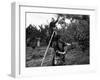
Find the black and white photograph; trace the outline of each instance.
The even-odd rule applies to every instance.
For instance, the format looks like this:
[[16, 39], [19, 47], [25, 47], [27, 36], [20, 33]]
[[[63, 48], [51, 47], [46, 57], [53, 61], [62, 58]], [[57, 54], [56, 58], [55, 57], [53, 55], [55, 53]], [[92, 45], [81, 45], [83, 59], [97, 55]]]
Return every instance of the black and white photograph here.
[[[2, 16], [4, 20], [3, 26], [6, 22], [10, 24], [11, 28], [7, 26], [5, 26], [9, 28], [1, 27], [6, 29], [0, 29], [3, 31], [1, 35], [5, 35], [3, 33], [8, 31], [8, 29], [10, 30], [11, 38], [9, 44], [12, 44], [11, 45], [10, 56], [5, 56], [6, 58], [11, 57], [10, 60], [10, 65], [11, 66], [7, 67], [9, 64], [8, 62], [2, 62], [6, 64], [4, 64], [4, 68], [6, 69], [8, 68], [10, 70], [11, 68], [11, 74], [5, 75], [18, 79], [23, 78], [27, 79], [28, 78], [44, 80], [45, 78], [46, 80], [51, 79], [49, 80], [55, 79], [59, 80], [64, 79], [74, 79], [72, 80], [78, 79], [87, 80], [94, 79], [98, 79], [99, 75], [99, 56], [99, 42], [100, 42], [99, 38], [98, 19], [98, 7], [92, 6], [92, 4], [98, 6], [95, 2], [88, 0], [90, 1], [83, 1], [85, 2], [79, 1], [63, 1], [61, 0], [61, 2], [52, 0], [52, 2], [46, 1], [38, 1], [36, 0], [36, 3], [35, 1], [31, 2], [32, 1], [24, 2], [12, 2], [10, 8], [11, 6], [10, 12], [11, 22], [9, 17], [7, 22], [6, 20], [5, 22], [4, 16]], [[8, 36], [5, 36], [5, 39], [1, 39], [1, 40], [5, 40], [4, 43], [1, 41], [4, 47], [3, 51], [7, 51], [5, 47], [10, 48], [10, 45], [3, 44], [8, 41]], [[4, 60], [4, 57], [2, 57], [2, 60], [7, 61], [9, 60]], [[1, 68], [2, 72], [6, 70]], [[9, 9], [3, 9], [5, 10], [3, 11], [7, 10]]]
[[25, 45], [26, 53], [25, 58], [26, 60], [25, 64], [27, 68], [29, 67], [33, 67], [56, 66], [81, 65], [86, 65], [90, 64], [90, 50], [89, 52], [90, 46], [89, 48], [90, 42], [90, 17], [89, 15], [79, 14], [73, 14], [55, 13], [37, 12], [26, 12], [25, 19], [26, 19], [25, 22], [26, 27], [25, 28]]

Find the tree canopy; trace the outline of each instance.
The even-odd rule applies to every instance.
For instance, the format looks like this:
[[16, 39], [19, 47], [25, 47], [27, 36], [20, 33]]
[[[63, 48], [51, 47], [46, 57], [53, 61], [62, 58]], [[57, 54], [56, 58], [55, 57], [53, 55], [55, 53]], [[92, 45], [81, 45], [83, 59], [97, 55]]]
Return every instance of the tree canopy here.
[[[57, 28], [57, 32], [63, 37], [61, 37], [63, 41], [64, 40], [66, 42], [78, 42], [81, 46], [82, 44], [83, 48], [88, 48], [89, 46], [89, 15], [84, 15], [68, 14], [57, 14], [60, 18], [61, 16], [61, 18], [58, 23], [60, 25], [61, 25], [62, 28], [60, 29]], [[33, 41], [37, 39], [35, 38], [41, 38], [41, 41], [46, 41], [48, 38], [47, 32], [49, 32], [49, 24], [47, 25], [41, 25], [41, 23], [38, 27], [41, 29], [36, 29], [38, 28], [34, 25], [30, 24], [26, 29], [26, 40], [29, 42], [35, 42]], [[68, 19], [70, 20], [70, 24], [68, 26], [65, 20]]]

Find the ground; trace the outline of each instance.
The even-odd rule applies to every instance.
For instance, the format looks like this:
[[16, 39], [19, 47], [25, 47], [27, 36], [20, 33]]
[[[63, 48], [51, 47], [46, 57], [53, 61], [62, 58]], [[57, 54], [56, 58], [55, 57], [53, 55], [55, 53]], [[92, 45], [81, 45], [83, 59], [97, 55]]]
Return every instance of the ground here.
[[[68, 65], [72, 65], [85, 64], [89, 64], [89, 54], [88, 50], [87, 50], [83, 52], [79, 49], [72, 49], [70, 50], [69, 50], [65, 56], [65, 64]], [[34, 49], [30, 47], [27, 47], [26, 50], [26, 67], [36, 67], [40, 66], [45, 52], [46, 48], [47, 47], [39, 47]], [[44, 61], [43, 66], [52, 66], [53, 52], [53, 48], [49, 48], [49, 49], [46, 56]]]

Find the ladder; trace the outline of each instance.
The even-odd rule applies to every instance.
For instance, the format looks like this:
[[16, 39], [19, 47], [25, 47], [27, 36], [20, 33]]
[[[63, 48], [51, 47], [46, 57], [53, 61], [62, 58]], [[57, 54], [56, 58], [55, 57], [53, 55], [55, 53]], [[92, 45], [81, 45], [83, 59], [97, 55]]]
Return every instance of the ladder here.
[[55, 32], [56, 31], [53, 32], [48, 45], [47, 47], [44, 55], [41, 63], [41, 66], [43, 66], [44, 61], [47, 53], [50, 45]]

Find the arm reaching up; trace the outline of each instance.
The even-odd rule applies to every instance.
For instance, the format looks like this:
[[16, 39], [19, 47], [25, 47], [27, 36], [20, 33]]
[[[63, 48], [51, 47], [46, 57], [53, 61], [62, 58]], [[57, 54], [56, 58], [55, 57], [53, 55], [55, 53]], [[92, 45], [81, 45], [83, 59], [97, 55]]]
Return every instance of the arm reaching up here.
[[58, 21], [59, 19], [59, 15], [57, 19], [55, 22], [55, 25]]

